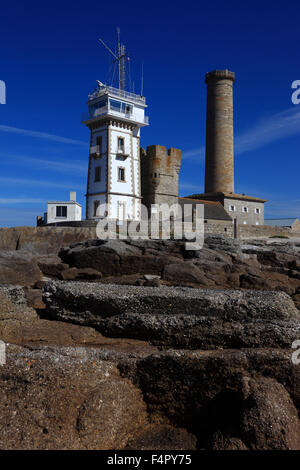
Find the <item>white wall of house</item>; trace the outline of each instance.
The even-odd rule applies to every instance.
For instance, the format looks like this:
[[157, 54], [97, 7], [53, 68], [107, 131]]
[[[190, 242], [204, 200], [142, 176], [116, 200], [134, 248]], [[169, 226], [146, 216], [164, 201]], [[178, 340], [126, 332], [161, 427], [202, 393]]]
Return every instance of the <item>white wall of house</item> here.
[[[60, 201], [56, 202], [48, 202], [47, 211], [47, 224], [52, 223], [68, 221], [80, 221], [82, 218], [82, 210], [81, 205], [76, 202], [72, 201], [66, 201], [68, 202]], [[67, 216], [57, 216], [57, 207], [67, 207]]]

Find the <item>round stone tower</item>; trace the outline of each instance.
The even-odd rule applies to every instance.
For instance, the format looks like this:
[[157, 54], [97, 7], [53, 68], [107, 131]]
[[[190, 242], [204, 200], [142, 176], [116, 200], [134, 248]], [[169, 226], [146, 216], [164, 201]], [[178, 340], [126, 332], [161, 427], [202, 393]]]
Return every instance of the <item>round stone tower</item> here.
[[216, 70], [206, 74], [207, 94], [206, 145], [205, 187], [205, 193], [226, 192], [234, 192], [234, 188], [233, 123], [233, 83], [235, 79], [235, 74], [227, 70]]

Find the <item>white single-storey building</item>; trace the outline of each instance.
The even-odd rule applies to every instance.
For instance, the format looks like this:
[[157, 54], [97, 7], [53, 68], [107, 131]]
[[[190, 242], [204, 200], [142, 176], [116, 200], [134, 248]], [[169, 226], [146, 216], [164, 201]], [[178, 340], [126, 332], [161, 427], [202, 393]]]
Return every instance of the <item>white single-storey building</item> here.
[[44, 217], [37, 217], [37, 225], [53, 224], [54, 223], [74, 221], [82, 221], [82, 207], [76, 200], [76, 191], [70, 191], [70, 201], [49, 201], [47, 205], [47, 211], [44, 215]]

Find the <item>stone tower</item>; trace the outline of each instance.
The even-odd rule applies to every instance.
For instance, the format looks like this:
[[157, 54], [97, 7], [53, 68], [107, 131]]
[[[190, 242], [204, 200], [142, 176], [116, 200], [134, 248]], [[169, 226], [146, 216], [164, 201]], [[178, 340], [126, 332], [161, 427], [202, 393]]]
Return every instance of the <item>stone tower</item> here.
[[178, 203], [178, 184], [181, 161], [181, 150], [173, 148], [170, 148], [167, 152], [166, 147], [158, 145], [147, 146], [147, 151], [141, 151], [141, 160], [142, 199], [142, 203], [147, 206], [148, 210], [150, 209], [152, 204], [165, 204], [172, 205]]
[[233, 85], [235, 78], [235, 74], [227, 70], [216, 70], [206, 74], [207, 94], [206, 140], [205, 188], [205, 193], [212, 193], [221, 192], [234, 193], [234, 153], [233, 130]]

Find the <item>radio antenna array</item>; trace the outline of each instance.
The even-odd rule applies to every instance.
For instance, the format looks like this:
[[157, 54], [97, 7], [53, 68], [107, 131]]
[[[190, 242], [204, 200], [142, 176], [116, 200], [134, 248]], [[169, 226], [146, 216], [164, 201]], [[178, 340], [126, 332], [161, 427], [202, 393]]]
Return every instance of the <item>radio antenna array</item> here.
[[113, 63], [118, 65], [118, 79], [119, 89], [125, 91], [126, 89], [126, 63], [129, 59], [126, 55], [126, 47], [125, 45], [121, 43], [120, 36], [120, 28], [117, 28], [117, 36], [118, 40], [117, 49], [117, 53], [114, 53], [104, 41], [100, 38], [99, 39], [100, 42], [105, 48], [112, 56], [114, 60]]

